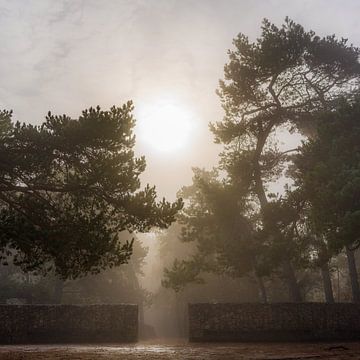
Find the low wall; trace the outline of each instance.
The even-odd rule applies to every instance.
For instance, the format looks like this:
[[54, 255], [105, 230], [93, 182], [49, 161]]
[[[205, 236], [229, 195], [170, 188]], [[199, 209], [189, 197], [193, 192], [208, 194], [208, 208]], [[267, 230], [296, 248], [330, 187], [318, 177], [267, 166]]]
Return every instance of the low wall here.
[[120, 305], [0, 305], [0, 343], [5, 344], [10, 344], [21, 343], [25, 344], [32, 343], [72, 343], [115, 342], [133, 342], [137, 341], [138, 335], [138, 310], [137, 305], [118, 304]]
[[302, 341], [325, 340], [360, 340], [360, 305], [345, 303], [334, 304], [316, 303], [280, 303], [278, 304], [189, 304], [189, 340], [198, 342], [213, 341]]

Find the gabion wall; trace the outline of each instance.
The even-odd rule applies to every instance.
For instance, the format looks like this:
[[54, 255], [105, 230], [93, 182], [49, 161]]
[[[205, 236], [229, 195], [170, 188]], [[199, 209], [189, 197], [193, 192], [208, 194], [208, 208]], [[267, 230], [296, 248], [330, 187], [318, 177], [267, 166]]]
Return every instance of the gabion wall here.
[[198, 342], [211, 341], [296, 341], [329, 340], [360, 340], [360, 305], [347, 303], [332, 304], [318, 303], [294, 303], [264, 304], [205, 304], [189, 304], [189, 340]]
[[96, 342], [100, 343], [107, 342], [135, 342], [138, 338], [138, 309], [137, 305], [120, 304], [118, 305], [0, 305], [0, 343], [5, 344], [51, 343], [89, 343]]

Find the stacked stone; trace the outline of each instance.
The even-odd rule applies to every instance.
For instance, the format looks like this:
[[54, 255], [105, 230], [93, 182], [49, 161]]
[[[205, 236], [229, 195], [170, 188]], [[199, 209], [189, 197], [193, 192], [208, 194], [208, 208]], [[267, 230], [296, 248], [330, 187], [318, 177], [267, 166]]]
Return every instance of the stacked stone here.
[[5, 344], [10, 344], [21, 343], [25, 344], [34, 343], [80, 343], [103, 342], [135, 342], [138, 338], [138, 305], [120, 304], [115, 305], [0, 305], [0, 343]]
[[266, 304], [189, 304], [189, 341], [298, 341], [321, 340], [360, 340], [360, 306], [356, 304], [292, 303]]

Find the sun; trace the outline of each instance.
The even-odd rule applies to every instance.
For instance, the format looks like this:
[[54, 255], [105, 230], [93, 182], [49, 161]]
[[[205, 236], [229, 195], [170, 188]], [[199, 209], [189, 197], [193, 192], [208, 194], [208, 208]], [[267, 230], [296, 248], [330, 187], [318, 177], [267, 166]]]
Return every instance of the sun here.
[[167, 153], [178, 151], [186, 147], [191, 137], [195, 124], [194, 114], [185, 106], [173, 100], [166, 99], [142, 105], [137, 112], [137, 131], [138, 139], [146, 144], [153, 149], [160, 152]]

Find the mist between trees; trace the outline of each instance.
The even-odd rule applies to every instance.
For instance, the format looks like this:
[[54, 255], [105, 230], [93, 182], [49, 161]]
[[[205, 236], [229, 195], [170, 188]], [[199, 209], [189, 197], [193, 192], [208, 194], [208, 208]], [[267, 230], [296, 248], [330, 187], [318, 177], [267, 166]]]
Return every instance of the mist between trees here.
[[[1, 268], [0, 300], [23, 297], [35, 301], [77, 301], [136, 302], [153, 307], [148, 316], [159, 323], [158, 332], [173, 336], [185, 333], [185, 304], [196, 301], [272, 302], [283, 301], [360, 301], [360, 292], [356, 267], [360, 235], [360, 146], [359, 49], [334, 36], [320, 37], [287, 18], [280, 28], [264, 19], [261, 36], [253, 43], [241, 33], [234, 40], [218, 91], [225, 118], [209, 126], [216, 142], [224, 146], [215, 169], [194, 169], [193, 183], [180, 189], [177, 202], [157, 201], [155, 188], [148, 186], [141, 190], [139, 177], [145, 168], [145, 158], [135, 158], [132, 150], [135, 140], [132, 133], [134, 122], [131, 103], [105, 112], [99, 108], [86, 110], [79, 119], [49, 115], [42, 127], [11, 123], [11, 111], [1, 113], [0, 186], [0, 244], [3, 264], [14, 263]], [[155, 228], [166, 229], [157, 234], [160, 249], [152, 273], [144, 278], [162, 281], [162, 286], [151, 294], [142, 288], [140, 279], [146, 250], [135, 238], [137, 233]], [[278, 131], [301, 135], [304, 141], [296, 148], [280, 149]], [[280, 194], [270, 190], [280, 180], [287, 184]], [[147, 327], [148, 336], [154, 331]]]

